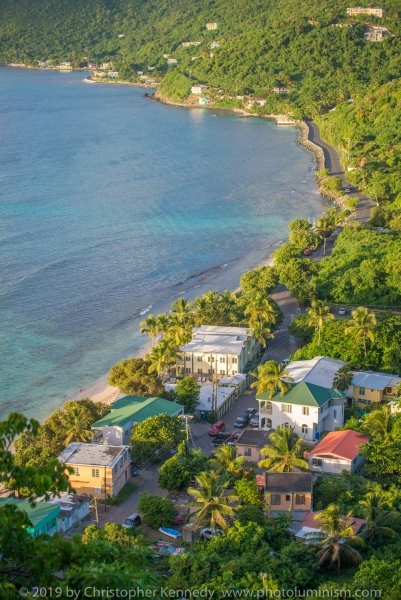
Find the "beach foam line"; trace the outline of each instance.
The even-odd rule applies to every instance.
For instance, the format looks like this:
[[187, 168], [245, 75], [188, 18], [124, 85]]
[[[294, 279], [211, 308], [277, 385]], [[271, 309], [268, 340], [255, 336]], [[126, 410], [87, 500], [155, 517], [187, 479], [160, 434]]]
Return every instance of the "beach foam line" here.
[[149, 312], [153, 306], [153, 304], [143, 309], [139, 312], [139, 315], [143, 315]]

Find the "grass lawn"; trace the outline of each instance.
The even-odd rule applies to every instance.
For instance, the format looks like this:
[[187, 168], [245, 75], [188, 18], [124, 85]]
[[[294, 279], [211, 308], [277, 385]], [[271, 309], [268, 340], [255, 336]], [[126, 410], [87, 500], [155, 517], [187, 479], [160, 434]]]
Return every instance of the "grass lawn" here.
[[111, 498], [107, 499], [106, 504], [112, 506], [119, 506], [132, 495], [135, 490], [138, 489], [138, 486], [129, 482], [127, 482], [117, 495]]

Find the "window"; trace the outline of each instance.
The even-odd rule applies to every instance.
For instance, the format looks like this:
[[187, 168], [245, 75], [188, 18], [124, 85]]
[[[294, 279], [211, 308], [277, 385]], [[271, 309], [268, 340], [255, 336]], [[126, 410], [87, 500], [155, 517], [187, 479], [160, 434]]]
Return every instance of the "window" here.
[[281, 411], [287, 413], [292, 413], [292, 405], [288, 404], [282, 404], [281, 407]]
[[79, 469], [78, 467], [74, 467], [74, 475], [79, 476], [80, 474]]
[[185, 356], [185, 361], [190, 362], [191, 358], [190, 356]]
[[305, 500], [305, 494], [296, 494], [295, 499], [295, 504], [298, 505], [305, 505], [306, 501]]
[[317, 467], [322, 467], [323, 465], [323, 461], [322, 459], [314, 458], [312, 460], [312, 466]]
[[286, 429], [290, 427], [288, 422], [285, 422], [284, 424], [284, 428], [286, 428]]
[[92, 469], [92, 477], [97, 477], [101, 476], [99, 474], [99, 469]]
[[120, 468], [124, 467], [123, 466], [123, 458], [121, 458], [119, 465]]
[[302, 432], [303, 434], [307, 434], [308, 432], [308, 426], [305, 424], [303, 424], [302, 427]]
[[238, 362], [238, 361], [237, 357], [233, 357], [232, 359], [232, 363], [235, 364], [239, 363]]
[[208, 363], [209, 362], [211, 362], [211, 358], [209, 355], [207, 358]]
[[252, 449], [250, 448], [246, 448], [244, 452], [244, 456], [250, 457], [252, 454]]
[[286, 497], [286, 502], [292, 501], [291, 500], [291, 495], [287, 494]]
[[125, 481], [129, 480], [128, 479], [127, 469], [125, 472]]
[[208, 374], [212, 374], [212, 370], [210, 369], [208, 369]]
[[123, 460], [124, 458], [124, 462], [126, 462], [128, 458], [128, 454], [127, 451], [124, 455]]
[[309, 407], [302, 407], [302, 414], [306, 416], [310, 415], [309, 414]]
[[93, 490], [94, 490], [94, 494], [100, 494], [101, 492], [101, 488], [99, 487], [94, 487]]
[[221, 368], [220, 373], [222, 375], [226, 374], [225, 373], [225, 370], [224, 369], [222, 370]]
[[391, 395], [395, 393], [395, 389], [394, 391], [392, 387], [386, 387], [386, 394]]
[[364, 387], [360, 387], [359, 390], [359, 394], [360, 396], [364, 396], [365, 394], [365, 389]]
[[202, 368], [198, 368], [198, 374], [202, 374], [203, 372]]
[[334, 410], [333, 413], [334, 419], [338, 418], [337, 417], [337, 410]]
[[277, 494], [272, 494], [271, 497], [271, 505], [280, 505], [281, 503], [281, 495]]
[[198, 356], [197, 359], [198, 362], [202, 362], [202, 357], [200, 356]]
[[225, 363], [226, 361], [225, 357], [221, 356], [220, 357], [220, 363]]
[[185, 370], [186, 373], [190, 373], [191, 371], [192, 370], [188, 367], [186, 367]]
[[117, 474], [118, 467], [116, 464], [113, 470], [114, 474]]

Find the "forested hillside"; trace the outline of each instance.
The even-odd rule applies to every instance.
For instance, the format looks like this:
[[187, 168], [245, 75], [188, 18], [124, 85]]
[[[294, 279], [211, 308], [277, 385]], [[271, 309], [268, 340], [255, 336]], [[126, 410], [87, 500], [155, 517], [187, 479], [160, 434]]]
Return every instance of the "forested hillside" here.
[[[172, 54], [179, 60], [178, 69], [192, 78], [239, 93], [249, 92], [259, 94], [268, 91], [275, 85], [286, 85], [291, 91], [285, 98], [272, 98], [272, 103], [297, 106], [312, 117], [320, 108], [361, 93], [371, 85], [380, 85], [401, 76], [401, 25], [398, 17], [399, 1], [387, 0], [381, 4], [387, 11], [384, 18], [346, 16], [347, 0], [257, 0], [251, 3], [240, 0], [147, 0], [0, 0], [0, 60], [6, 62], [21, 60], [26, 63], [53, 58], [57, 60], [73, 60], [76, 65], [85, 63], [86, 58], [111, 59], [130, 70], [140, 67], [155, 66], [163, 73], [167, 70], [165, 54]], [[366, 42], [363, 38], [363, 22], [379, 23], [389, 28], [394, 35], [379, 43]], [[182, 41], [200, 41], [200, 46], [181, 47]], [[206, 22], [217, 22], [217, 30], [206, 31]], [[210, 52], [210, 43], [217, 39], [221, 46]]]

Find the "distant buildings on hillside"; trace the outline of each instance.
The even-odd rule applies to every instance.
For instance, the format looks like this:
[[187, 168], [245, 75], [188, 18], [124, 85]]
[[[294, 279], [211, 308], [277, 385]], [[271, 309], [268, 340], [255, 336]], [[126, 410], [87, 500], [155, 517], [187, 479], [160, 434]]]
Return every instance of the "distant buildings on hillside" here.
[[386, 28], [377, 26], [369, 25], [364, 26], [364, 39], [368, 41], [383, 41], [384, 37], [391, 35], [391, 31]]
[[215, 22], [210, 22], [206, 23], [206, 29], [209, 30], [216, 30], [217, 28], [217, 23]]
[[365, 14], [375, 16], [379, 18], [382, 18], [385, 11], [385, 9], [376, 7], [370, 7], [366, 8], [362, 7], [358, 6], [360, 7], [347, 8], [347, 14], [350, 16], [354, 16], [362, 14]]

